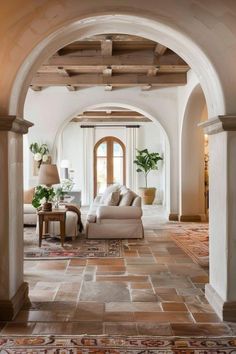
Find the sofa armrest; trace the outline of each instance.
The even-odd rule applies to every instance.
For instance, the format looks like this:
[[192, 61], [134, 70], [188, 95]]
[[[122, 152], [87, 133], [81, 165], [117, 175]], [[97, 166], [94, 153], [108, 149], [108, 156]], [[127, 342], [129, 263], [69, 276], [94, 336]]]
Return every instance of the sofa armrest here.
[[140, 219], [142, 215], [142, 210], [140, 207], [124, 206], [98, 206], [96, 214], [98, 219]]

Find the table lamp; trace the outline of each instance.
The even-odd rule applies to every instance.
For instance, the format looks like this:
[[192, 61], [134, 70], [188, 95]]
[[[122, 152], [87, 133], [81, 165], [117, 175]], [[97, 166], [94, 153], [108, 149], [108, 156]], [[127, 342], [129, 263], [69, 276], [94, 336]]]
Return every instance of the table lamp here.
[[42, 205], [43, 211], [52, 211], [52, 204], [53, 203], [49, 202], [51, 189], [50, 187], [54, 184], [59, 184], [60, 180], [57, 167], [55, 164], [41, 164], [39, 171], [39, 176], [38, 183], [41, 185], [45, 185], [44, 189], [46, 202]]

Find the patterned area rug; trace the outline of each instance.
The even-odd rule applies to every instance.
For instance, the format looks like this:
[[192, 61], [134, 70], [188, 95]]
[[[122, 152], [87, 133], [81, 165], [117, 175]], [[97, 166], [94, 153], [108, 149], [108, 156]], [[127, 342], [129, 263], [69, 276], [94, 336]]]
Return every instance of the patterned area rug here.
[[43, 239], [41, 248], [38, 247], [38, 238], [35, 234], [35, 228], [27, 227], [24, 231], [24, 255], [25, 259], [46, 259], [50, 258], [59, 259], [82, 258], [113, 257], [111, 258], [122, 257], [122, 241], [113, 239], [109, 240], [96, 240], [86, 239], [82, 236], [77, 237], [75, 241], [72, 240], [72, 238], [67, 238], [63, 248], [61, 245], [60, 238], [52, 237], [48, 237], [45, 239]]
[[172, 235], [172, 239], [177, 243], [177, 245], [181, 248], [193, 259], [193, 261], [203, 267], [209, 267], [209, 243], [208, 228], [205, 224], [204, 226], [194, 227], [184, 227], [184, 234], [182, 229], [179, 233], [175, 229], [175, 233]]
[[73, 354], [77, 353], [110, 354], [160, 354], [168, 354], [172, 353], [177, 354], [197, 354], [218, 353], [223, 354], [236, 353], [236, 338], [231, 337], [211, 338], [198, 338], [156, 337], [134, 336], [130, 337], [120, 336], [53, 336], [5, 337], [0, 337], [0, 354], [27, 354], [31, 353], [50, 354]]

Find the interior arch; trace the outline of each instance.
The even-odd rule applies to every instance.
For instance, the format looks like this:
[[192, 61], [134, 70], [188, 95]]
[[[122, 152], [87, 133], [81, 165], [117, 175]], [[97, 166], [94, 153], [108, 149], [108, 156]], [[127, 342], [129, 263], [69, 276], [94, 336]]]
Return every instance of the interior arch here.
[[61, 47], [78, 39], [98, 34], [113, 33], [138, 34], [148, 39], [157, 41], [166, 45], [182, 57], [191, 67], [197, 75], [203, 89], [206, 98], [209, 114], [211, 116], [225, 113], [225, 105], [223, 92], [219, 78], [209, 58], [205, 54], [190, 38], [174, 28], [163, 23], [163, 21], [158, 22], [145, 18], [123, 14], [118, 14], [114, 15], [108, 15], [89, 17], [83, 19], [69, 24], [66, 28], [62, 28], [50, 35], [35, 47], [22, 65], [14, 82], [11, 94], [9, 109], [9, 114], [16, 114], [23, 118], [23, 110], [26, 94], [31, 80], [36, 71], [41, 64]]

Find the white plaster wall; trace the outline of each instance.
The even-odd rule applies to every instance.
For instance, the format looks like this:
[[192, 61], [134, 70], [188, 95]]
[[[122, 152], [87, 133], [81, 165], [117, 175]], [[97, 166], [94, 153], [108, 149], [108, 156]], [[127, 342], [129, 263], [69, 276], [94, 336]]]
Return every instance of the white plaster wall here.
[[[158, 89], [147, 92], [140, 91], [140, 88], [129, 88], [108, 92], [104, 92], [104, 87], [95, 87], [84, 89], [74, 92], [69, 92], [65, 87], [50, 87], [39, 92], [35, 92], [30, 89], [27, 94], [24, 111], [25, 118], [33, 122], [34, 126], [30, 131], [28, 137], [30, 143], [36, 141], [48, 144], [53, 154], [54, 161], [56, 161], [57, 153], [56, 149], [58, 137], [65, 126], [71, 118], [87, 109], [102, 106], [118, 106], [135, 110], [145, 115], [154, 121], [158, 121], [164, 130], [167, 138], [170, 149], [170, 164], [171, 168], [170, 179], [170, 207], [172, 213], [178, 213], [178, 167], [179, 169], [178, 161], [179, 157], [178, 148], [178, 96], [176, 87]], [[37, 179], [32, 176], [32, 169], [29, 167], [29, 177], [30, 185], [37, 183]]]
[[[75, 172], [74, 178], [75, 184], [74, 188], [82, 190], [82, 197], [87, 192], [83, 190], [83, 135], [84, 129], [80, 127], [79, 123], [71, 122], [66, 125], [61, 134], [60, 146], [61, 152], [61, 159], [68, 159], [70, 162], [70, 168], [74, 170]], [[152, 152], [158, 152], [165, 157], [165, 137], [162, 129], [159, 124], [147, 123], [138, 128], [138, 148], [141, 149], [147, 148]], [[161, 162], [159, 171], [152, 171], [149, 176], [149, 186], [156, 187], [158, 191], [156, 202], [160, 204], [163, 202], [165, 195], [165, 170]], [[94, 145], [101, 139], [107, 136], [113, 136], [119, 139], [126, 145], [126, 127], [94, 127]], [[141, 187], [144, 183], [142, 175], [138, 173], [138, 186]], [[90, 171], [89, 177], [93, 180], [93, 171]], [[90, 147], [92, 154], [94, 147], [92, 143]]]

